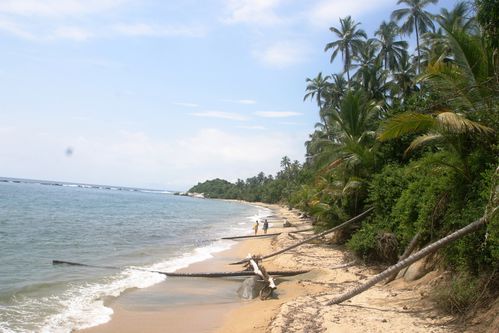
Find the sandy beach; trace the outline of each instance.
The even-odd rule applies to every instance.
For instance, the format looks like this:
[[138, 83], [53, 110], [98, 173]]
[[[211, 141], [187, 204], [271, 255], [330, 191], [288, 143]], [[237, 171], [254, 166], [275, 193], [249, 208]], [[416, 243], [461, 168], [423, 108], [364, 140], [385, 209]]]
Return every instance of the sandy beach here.
[[[451, 325], [452, 318], [436, 311], [428, 299], [429, 289], [442, 277], [436, 272], [430, 272], [421, 279], [409, 282], [399, 278], [387, 285], [380, 284], [340, 305], [326, 306], [328, 300], [368, 279], [379, 271], [357, 263], [343, 248], [322, 242], [313, 244], [307, 244], [265, 261], [264, 266], [269, 270], [310, 270], [310, 272], [293, 277], [279, 278], [275, 298], [264, 301], [257, 299], [250, 301], [238, 300], [236, 293], [242, 279], [172, 279], [148, 289], [132, 291], [112, 301], [109, 305], [113, 308], [114, 314], [110, 322], [81, 332], [90, 333], [119, 332], [214, 332], [219, 333], [248, 332], [269, 332], [273, 333], [296, 332], [428, 332], [438, 333], [449, 332], [464, 332], [459, 327]], [[227, 263], [243, 258], [250, 254], [267, 254], [310, 236], [312, 232], [292, 234], [286, 232], [311, 226], [309, 222], [299, 218], [298, 212], [274, 205], [264, 205], [275, 212], [269, 233], [284, 231], [281, 235], [267, 238], [241, 240], [229, 250], [217, 254], [215, 258], [190, 266], [187, 271], [201, 271], [238, 270], [241, 266], [228, 266]], [[165, 297], [172, 292], [195, 295], [190, 303], [182, 304], [159, 305], [142, 307], [134, 304], [132, 296], [137, 293], [148, 293], [157, 297]], [[289, 228], [281, 228], [285, 218], [293, 225]], [[466, 332], [476, 332], [470, 328]]]

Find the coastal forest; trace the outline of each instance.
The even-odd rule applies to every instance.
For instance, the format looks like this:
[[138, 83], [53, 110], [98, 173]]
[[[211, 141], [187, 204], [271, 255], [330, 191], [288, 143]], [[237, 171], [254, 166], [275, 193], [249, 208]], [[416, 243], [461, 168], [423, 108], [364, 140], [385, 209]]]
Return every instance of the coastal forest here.
[[[361, 223], [341, 232], [337, 241], [345, 245], [359, 257], [370, 263], [395, 263], [413, 238], [418, 234], [418, 246], [422, 247], [482, 217], [486, 211], [497, 206], [497, 185], [499, 113], [499, 0], [479, 0], [456, 3], [454, 8], [443, 8], [436, 12], [429, 12], [427, 8], [438, 0], [399, 0], [388, 20], [381, 22], [373, 36], [368, 36], [358, 21], [349, 16], [340, 19], [330, 30], [331, 41], [324, 46], [325, 55], [332, 61], [340, 58], [343, 65], [340, 73], [318, 73], [315, 77], [307, 78], [304, 87], [304, 101], [316, 104], [320, 118], [305, 144], [307, 156], [303, 164], [283, 156], [280, 171], [275, 175], [266, 175], [262, 172], [253, 177], [233, 183], [220, 179], [209, 180], [192, 187], [189, 192], [204, 193], [205, 197], [280, 203], [300, 210], [312, 218], [318, 230], [329, 229], [374, 206], [374, 212]], [[435, 300], [451, 313], [463, 313], [485, 301], [496, 298], [499, 290], [499, 216], [495, 213], [484, 227], [440, 250], [434, 261], [452, 274], [445, 288], [440, 287]]]

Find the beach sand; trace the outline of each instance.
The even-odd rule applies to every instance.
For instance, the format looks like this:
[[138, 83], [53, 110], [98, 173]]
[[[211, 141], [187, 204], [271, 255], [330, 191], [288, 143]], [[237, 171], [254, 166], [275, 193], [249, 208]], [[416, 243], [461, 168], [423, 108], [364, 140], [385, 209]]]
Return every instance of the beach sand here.
[[[284, 270], [307, 269], [311, 272], [297, 276], [277, 279], [276, 298], [264, 301], [257, 299], [250, 301], [239, 300], [235, 292], [243, 279], [171, 279], [150, 288], [132, 291], [114, 300], [109, 304], [115, 312], [110, 322], [81, 332], [89, 333], [118, 332], [213, 332], [221, 333], [248, 332], [269, 332], [273, 333], [296, 332], [409, 332], [463, 332], [447, 324], [452, 318], [443, 316], [433, 309], [428, 299], [429, 287], [441, 277], [436, 273], [430, 273], [421, 279], [413, 282], [405, 282], [403, 278], [386, 285], [378, 285], [340, 305], [326, 306], [327, 301], [336, 295], [352, 288], [378, 272], [373, 269], [352, 262], [353, 258], [342, 248], [322, 242], [307, 244], [265, 261], [264, 265], [267, 270]], [[242, 266], [228, 266], [227, 263], [243, 258], [250, 254], [267, 254], [310, 236], [312, 232], [295, 234], [285, 232], [277, 237], [240, 240], [232, 249], [216, 254], [215, 258], [190, 266], [186, 271], [218, 271], [240, 270]], [[270, 233], [310, 227], [309, 221], [299, 219], [298, 212], [274, 205], [264, 205], [273, 210], [275, 223], [271, 224]], [[175, 294], [181, 294], [184, 303], [165, 302], [166, 297], [175, 298]], [[286, 218], [294, 227], [282, 229], [282, 222]]]

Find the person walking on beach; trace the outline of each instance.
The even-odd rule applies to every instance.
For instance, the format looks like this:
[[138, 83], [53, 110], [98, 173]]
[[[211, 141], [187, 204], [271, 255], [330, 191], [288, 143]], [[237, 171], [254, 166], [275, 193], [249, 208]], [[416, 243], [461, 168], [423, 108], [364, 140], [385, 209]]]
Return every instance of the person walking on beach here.
[[259, 224], [258, 220], [257, 219], [253, 227], [255, 235], [257, 235]]
[[263, 224], [263, 228], [262, 228], [264, 232], [264, 234], [267, 234], [268, 227], [268, 223], [267, 219], [265, 219]]

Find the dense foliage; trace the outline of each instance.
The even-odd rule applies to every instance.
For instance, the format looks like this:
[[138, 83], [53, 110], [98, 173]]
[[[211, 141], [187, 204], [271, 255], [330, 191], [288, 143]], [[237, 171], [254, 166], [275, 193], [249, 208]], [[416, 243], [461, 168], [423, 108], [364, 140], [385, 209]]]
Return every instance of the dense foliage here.
[[[499, 51], [497, 43], [497, 1], [476, 0], [473, 6], [465, 2], [458, 2], [453, 9], [441, 9], [440, 13], [429, 13], [425, 7], [437, 0], [398, 0], [400, 7], [394, 11], [389, 22], [383, 21], [371, 39], [350, 16], [340, 19], [339, 26], [330, 28], [335, 39], [326, 45], [325, 52], [332, 52], [331, 61], [342, 54], [343, 72], [330, 75], [319, 74], [314, 78], [306, 79], [305, 100], [316, 102], [321, 120], [306, 143], [306, 160], [303, 165], [283, 159], [283, 169], [276, 177], [260, 175], [232, 185], [222, 196], [254, 201], [281, 202], [296, 207], [314, 217], [318, 228], [329, 228], [373, 205], [375, 213], [366, 221], [342, 235], [348, 245], [357, 255], [368, 260], [394, 262], [417, 233], [420, 247], [466, 225], [482, 216], [488, 207], [497, 205], [497, 201], [491, 200], [491, 192], [498, 190], [492, 179], [498, 165], [499, 95]], [[443, 264], [467, 279], [489, 273], [493, 275], [499, 268], [499, 218], [496, 214], [483, 230], [465, 237], [444, 249]], [[417, 47], [411, 55], [402, 36], [415, 34]], [[215, 185], [209, 196], [218, 193]], [[390, 248], [382, 242], [390, 238]]]
[[245, 180], [238, 179], [236, 183], [231, 183], [225, 180], [218, 179], [208, 180], [191, 188], [188, 192], [195, 193], [203, 193], [205, 197], [209, 198], [228, 199], [235, 199], [253, 202], [260, 202], [275, 203], [288, 200], [290, 194], [297, 190], [299, 184], [305, 182], [303, 166], [297, 161], [291, 162], [288, 157], [283, 157], [281, 163], [282, 170], [274, 177], [271, 175], [267, 176], [262, 172], [255, 176]]

